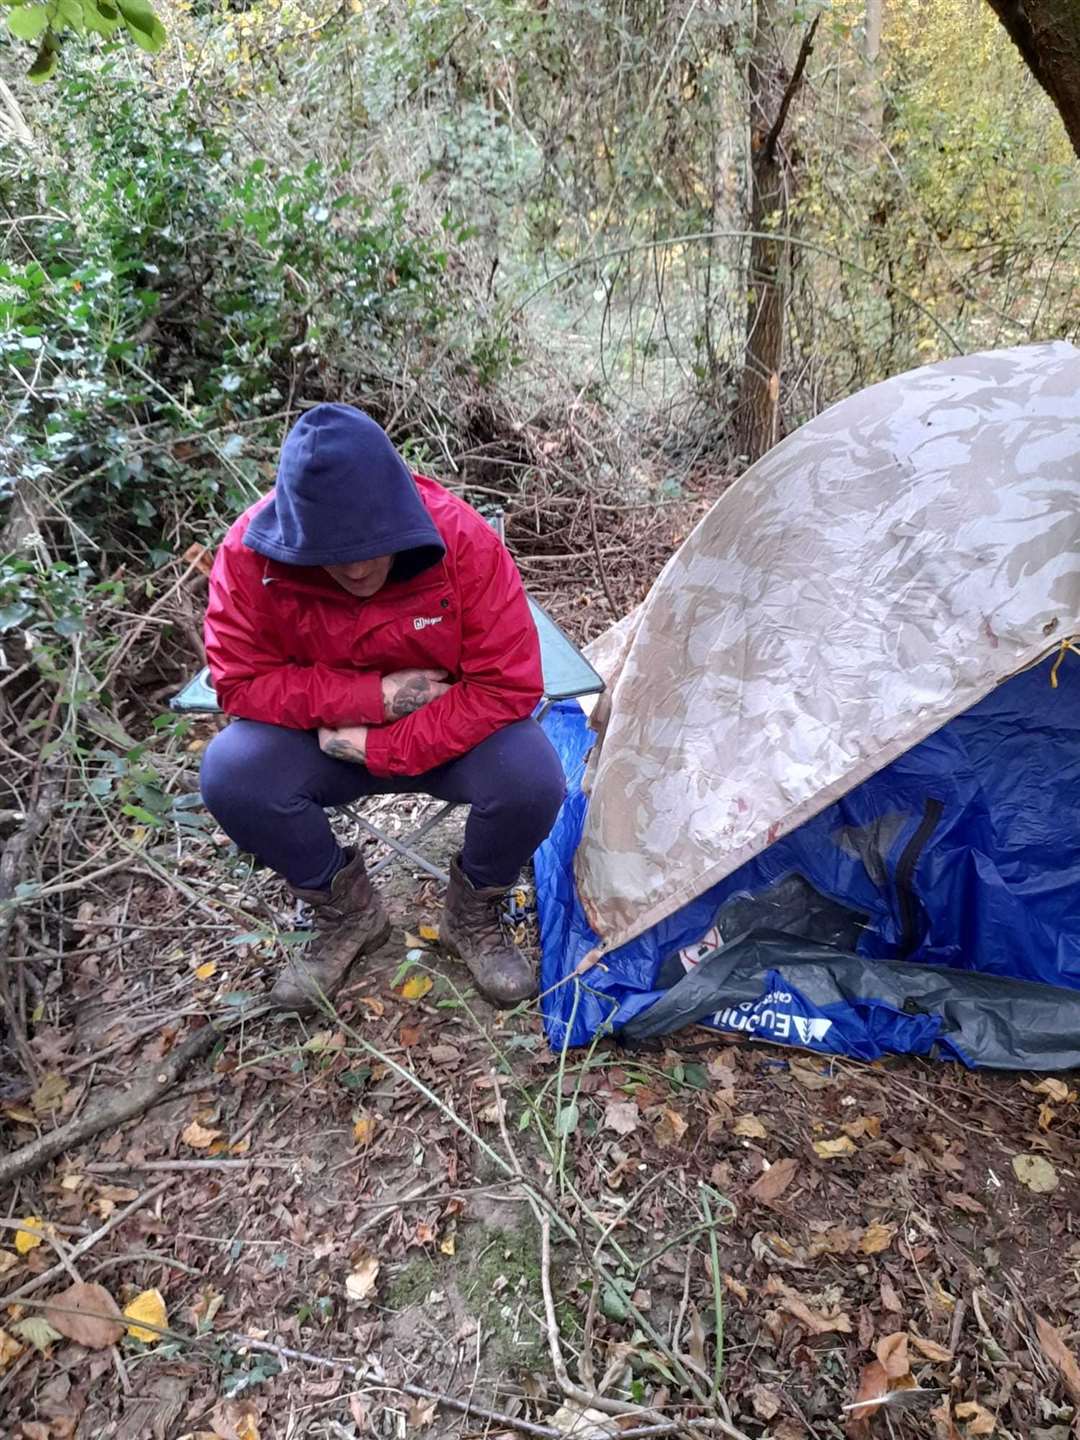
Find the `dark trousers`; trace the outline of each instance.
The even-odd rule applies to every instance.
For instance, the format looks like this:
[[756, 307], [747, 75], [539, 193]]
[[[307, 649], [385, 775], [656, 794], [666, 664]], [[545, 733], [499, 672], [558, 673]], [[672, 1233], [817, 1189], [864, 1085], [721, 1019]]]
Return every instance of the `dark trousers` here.
[[528, 718], [501, 729], [461, 757], [420, 776], [373, 777], [364, 767], [327, 757], [320, 751], [316, 734], [247, 720], [234, 720], [210, 742], [201, 765], [201, 791], [208, 808], [230, 839], [299, 889], [326, 889], [346, 859], [331, 830], [325, 809], [375, 795], [415, 792], [472, 807], [466, 826], [461, 868], [476, 887], [510, 886], [553, 825], [564, 796], [564, 776], [557, 754], [536, 720]]

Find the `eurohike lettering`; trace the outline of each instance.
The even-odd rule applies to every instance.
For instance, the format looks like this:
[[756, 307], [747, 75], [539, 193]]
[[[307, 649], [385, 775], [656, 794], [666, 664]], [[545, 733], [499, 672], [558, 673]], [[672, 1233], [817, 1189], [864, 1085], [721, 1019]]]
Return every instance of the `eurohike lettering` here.
[[796, 1041], [805, 1045], [822, 1041], [832, 1026], [832, 1020], [820, 1017], [809, 1017], [792, 1012], [794, 996], [787, 990], [774, 990], [756, 1002], [747, 1002], [718, 1011], [712, 1017], [712, 1024], [718, 1028], [766, 1036], [781, 1042]]

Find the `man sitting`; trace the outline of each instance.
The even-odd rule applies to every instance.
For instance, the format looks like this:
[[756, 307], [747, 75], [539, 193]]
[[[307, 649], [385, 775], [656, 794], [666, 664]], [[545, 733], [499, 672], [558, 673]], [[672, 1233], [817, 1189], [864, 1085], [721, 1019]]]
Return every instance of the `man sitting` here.
[[436, 482], [410, 472], [381, 428], [363, 412], [345, 405], [320, 404], [301, 417], [284, 442], [275, 489], [234, 522], [215, 558], [205, 630], [207, 656], [220, 704], [235, 720], [213, 739], [204, 756], [200, 783], [207, 807], [233, 842], [279, 873], [314, 912], [314, 938], [280, 975], [269, 997], [280, 1009], [308, 1010], [340, 988], [354, 959], [383, 945], [390, 929], [386, 911], [357, 851], [341, 849], [324, 810], [376, 794], [419, 793], [470, 806], [463, 849], [453, 862], [441, 925], [442, 943], [466, 963], [479, 990], [496, 1005], [509, 1006], [536, 994], [531, 966], [501, 930], [501, 901], [553, 824], [565, 791], [560, 761], [532, 713], [543, 695], [539, 643], [519, 575], [503, 544], [482, 517]]

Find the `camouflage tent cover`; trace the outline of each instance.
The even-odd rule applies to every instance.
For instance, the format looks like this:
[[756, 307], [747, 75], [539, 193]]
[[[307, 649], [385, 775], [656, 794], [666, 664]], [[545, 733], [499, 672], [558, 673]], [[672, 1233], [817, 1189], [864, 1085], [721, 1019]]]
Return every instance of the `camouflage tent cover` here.
[[[676, 948], [684, 979], [694, 943], [718, 948], [717, 908], [737, 891], [747, 900], [782, 881], [810, 887], [799, 904], [837, 906], [862, 917], [842, 952], [897, 957], [865, 896], [853, 905], [848, 875], [809, 878], [813, 857], [785, 855], [779, 842], [818, 819], [825, 869], [837, 870], [837, 851], [891, 890], [894, 868], [925, 814], [911, 796], [899, 808], [888, 786], [864, 814], [865, 787], [945, 733], [1014, 678], [1050, 657], [1034, 703], [1060, 695], [1078, 662], [1061, 665], [1062, 644], [1080, 630], [1080, 350], [1052, 342], [942, 361], [880, 383], [832, 407], [781, 442], [724, 493], [668, 564], [642, 605], [593, 646], [588, 654], [610, 687], [594, 716], [595, 745], [578, 714], [565, 707], [549, 721], [571, 777], [571, 795], [555, 833], [537, 857], [546, 986], [558, 986], [546, 1014], [554, 1040], [573, 1029], [576, 1044], [601, 1024], [638, 1025], [669, 989]], [[914, 946], [905, 956], [972, 971], [985, 967], [955, 945], [943, 955]], [[958, 763], [940, 756], [942, 769], [923, 789], [945, 806]], [[1016, 807], [1037, 803], [1027, 794], [1002, 801], [995, 828], [1003, 832]], [[1012, 976], [1080, 988], [1080, 958], [1074, 974]], [[597, 955], [604, 957], [584, 986], [559, 984]], [[809, 929], [803, 915], [801, 938], [836, 945], [839, 932]], [[1020, 889], [1032, 878], [1014, 874], [1016, 855], [995, 857]], [[775, 849], [772, 878], [747, 870]], [[763, 929], [747, 911], [738, 941]], [[873, 858], [866, 851], [865, 825], [880, 830]], [[836, 836], [855, 825], [856, 838], [840, 846]], [[927, 909], [921, 892], [906, 900]]]

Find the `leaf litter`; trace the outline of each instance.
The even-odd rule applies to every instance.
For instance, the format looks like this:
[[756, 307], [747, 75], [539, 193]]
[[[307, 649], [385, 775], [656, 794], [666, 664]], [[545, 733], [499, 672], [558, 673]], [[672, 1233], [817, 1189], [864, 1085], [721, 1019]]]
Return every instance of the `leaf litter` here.
[[[339, 1015], [293, 1031], [258, 1026], [219, 1047], [191, 1092], [72, 1152], [23, 1186], [0, 1248], [0, 1283], [11, 1292], [56, 1267], [56, 1278], [0, 1313], [0, 1365], [15, 1436], [84, 1439], [138, 1419], [111, 1366], [109, 1348], [140, 1353], [140, 1384], [179, 1434], [276, 1440], [286, 1405], [313, 1406], [349, 1432], [445, 1434], [459, 1422], [432, 1401], [394, 1391], [419, 1374], [425, 1386], [549, 1428], [610, 1425], [610, 1417], [561, 1394], [550, 1363], [540, 1279], [540, 1238], [526, 1202], [469, 1134], [500, 1154], [508, 1134], [523, 1174], [550, 1188], [587, 1250], [553, 1236], [552, 1293], [572, 1377], [588, 1389], [578, 1358], [587, 1324], [597, 1386], [611, 1366], [605, 1394], [706, 1418], [673, 1370], [682, 1356], [711, 1376], [721, 1342], [722, 1393], [742, 1434], [796, 1440], [815, 1435], [950, 1440], [995, 1432], [1064, 1440], [1080, 1411], [1075, 1322], [1080, 1296], [1076, 1089], [1065, 1080], [978, 1075], [908, 1059], [866, 1065], [691, 1031], [643, 1055], [602, 1044], [590, 1055], [551, 1056], [534, 1016], [495, 1017], [437, 951], [438, 892], [401, 880], [386, 885], [400, 928], [340, 999]], [[122, 915], [151, 911], [153, 887], [136, 877], [127, 903], [86, 913], [97, 959], [72, 986], [70, 1016], [52, 1035], [36, 1107], [30, 1090], [2, 1102], [12, 1141], [58, 1122], [81, 1093], [66, 1067], [103, 1044], [126, 1043], [109, 1057], [122, 1076], [158, 1063], [187, 1033], [170, 1000], [159, 1002], [160, 1029], [129, 1040], [120, 963], [133, 940]], [[213, 979], [219, 995], [258, 993], [266, 972], [266, 948], [191, 938], [180, 923], [168, 961], [147, 984]], [[76, 1283], [44, 1235], [73, 1246], [164, 1182], [164, 1191], [80, 1257]], [[115, 998], [96, 1038], [75, 1026], [80, 1005], [107, 991]], [[272, 880], [255, 880], [262, 896], [286, 932], [293, 923]], [[325, 1360], [330, 1369], [245, 1347], [243, 1337]], [[332, 1367], [344, 1355], [373, 1368], [370, 1386]], [[599, 1285], [589, 1257], [600, 1236], [613, 1271]], [[224, 885], [217, 866], [206, 865], [207, 894]]]

